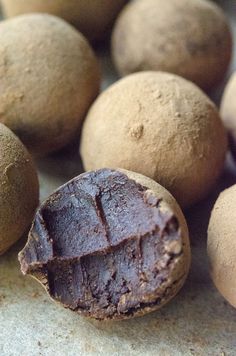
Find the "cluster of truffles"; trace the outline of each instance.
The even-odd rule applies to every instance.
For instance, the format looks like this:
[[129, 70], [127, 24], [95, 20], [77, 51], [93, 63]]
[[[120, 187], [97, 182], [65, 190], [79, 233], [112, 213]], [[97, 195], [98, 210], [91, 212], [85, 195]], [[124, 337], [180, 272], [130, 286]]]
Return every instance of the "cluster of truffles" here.
[[[125, 319], [159, 309], [178, 293], [188, 274], [191, 257], [187, 223], [181, 209], [185, 209], [205, 198], [213, 188], [222, 172], [228, 147], [228, 130], [232, 152], [236, 155], [236, 108], [234, 100], [236, 89], [236, 78], [234, 74], [225, 91], [220, 112], [215, 105], [202, 90], [214, 88], [224, 77], [230, 62], [232, 50], [232, 37], [227, 19], [217, 5], [205, 0], [137, 0], [126, 4], [126, 0], [112, 1], [108, 0], [84, 1], [1, 0], [4, 14], [8, 18], [0, 23], [0, 210], [0, 255], [14, 243], [31, 227], [27, 244], [19, 255], [22, 272], [37, 278], [53, 299], [74, 311], [96, 319]], [[234, 281], [236, 261], [236, 249], [234, 238], [236, 227], [232, 221], [236, 204], [235, 186], [221, 195], [213, 210], [209, 226], [208, 249], [212, 277], [219, 291], [236, 307], [236, 285]], [[37, 172], [30, 153], [35, 157], [47, 155], [78, 139], [80, 133], [80, 154], [86, 172], [63, 185], [38, 207], [39, 191]], [[122, 78], [100, 94], [101, 73], [95, 52], [89, 43], [106, 38], [115, 22], [111, 38], [111, 50], [114, 64]]]

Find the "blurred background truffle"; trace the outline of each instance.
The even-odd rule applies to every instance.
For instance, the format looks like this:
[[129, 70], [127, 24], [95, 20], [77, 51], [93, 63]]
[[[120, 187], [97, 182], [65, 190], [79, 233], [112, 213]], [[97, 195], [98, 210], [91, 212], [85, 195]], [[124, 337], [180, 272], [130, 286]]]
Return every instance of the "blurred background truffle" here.
[[128, 0], [1, 0], [5, 17], [13, 17], [21, 14], [37, 12], [48, 13], [62, 18], [77, 27], [88, 39], [92, 41], [101, 39], [107, 35], [110, 30], [117, 15], [127, 1]]
[[231, 58], [232, 48], [232, 38], [227, 18], [221, 9], [215, 4], [209, 1], [203, 0], [137, 0], [127, 5], [121, 13], [116, 23], [113, 34], [112, 51], [115, 64], [119, 72], [123, 76], [133, 72], [149, 70], [159, 70], [174, 73], [184, 77], [194, 82], [203, 89], [210, 89], [220, 82], [226, 73]]

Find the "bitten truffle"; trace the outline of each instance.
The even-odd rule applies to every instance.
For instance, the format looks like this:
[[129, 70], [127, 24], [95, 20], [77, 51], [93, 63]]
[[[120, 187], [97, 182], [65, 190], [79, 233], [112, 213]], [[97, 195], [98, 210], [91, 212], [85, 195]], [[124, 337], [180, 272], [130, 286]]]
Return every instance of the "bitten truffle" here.
[[62, 18], [77, 27], [85, 36], [91, 40], [98, 40], [103, 38], [111, 28], [114, 21], [119, 12], [127, 1], [128, 0], [53, 0], [1, 0], [4, 15], [7, 17], [11, 17], [27, 13], [33, 13], [37, 12], [44, 13], [48, 13]]
[[104, 167], [114, 168], [120, 167], [143, 174], [155, 180], [170, 191], [183, 208], [189, 206], [204, 198], [215, 183], [223, 167], [227, 146], [227, 137], [216, 107], [200, 89], [192, 83], [178, 76], [161, 72], [140, 72], [126, 77], [113, 85], [99, 96], [89, 111], [82, 130], [81, 146], [80, 150], [85, 170], [92, 170]]
[[21, 142], [8, 128], [1, 124], [0, 125], [0, 256], [8, 249], [23, 235], [31, 224], [35, 210], [38, 204], [39, 192], [37, 173], [31, 157]]
[[232, 50], [232, 37], [227, 19], [221, 9], [215, 4], [210, 1], [200, 0], [138, 0], [132, 2], [126, 6], [119, 16], [114, 29], [112, 44], [112, 51], [115, 65], [121, 75], [125, 75], [135, 72], [149, 70], [158, 70], [170, 72], [184, 77], [194, 82], [204, 89], [209, 89], [215, 86], [224, 76], [230, 62]]
[[102, 320], [107, 319], [123, 319], [145, 314], [161, 307], [174, 297], [185, 281], [190, 266], [190, 251], [187, 226], [181, 210], [172, 196], [162, 187], [150, 179], [129, 171], [102, 169], [97, 171], [85, 173], [75, 178], [60, 188], [43, 203], [36, 214], [29, 236], [28, 243], [19, 255], [22, 272], [37, 278], [44, 286], [52, 298], [67, 307], [86, 316]]
[[208, 229], [208, 241], [207, 245], [210, 267], [211, 276], [216, 287], [228, 302], [236, 308], [236, 229], [236, 184], [222, 192], [216, 202], [212, 212]]
[[236, 94], [236, 73], [234, 73], [231, 77], [224, 91], [223, 98], [221, 104], [221, 110], [220, 110], [223, 122], [229, 134], [231, 150], [235, 158], [236, 158], [236, 100], [235, 102]]
[[89, 107], [99, 92], [100, 76], [98, 64], [93, 52], [85, 39], [78, 31], [61, 19], [49, 15], [34, 14], [20, 16], [0, 23], [0, 74], [1, 78], [0, 95], [0, 121], [14, 131], [32, 153], [39, 155], [44, 155], [60, 148], [67, 144], [77, 135], [83, 119]]

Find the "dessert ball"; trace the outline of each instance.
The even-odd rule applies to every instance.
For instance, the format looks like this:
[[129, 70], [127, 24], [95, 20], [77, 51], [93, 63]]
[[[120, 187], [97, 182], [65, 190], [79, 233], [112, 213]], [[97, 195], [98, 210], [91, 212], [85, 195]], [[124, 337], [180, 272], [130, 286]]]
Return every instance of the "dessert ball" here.
[[235, 100], [236, 94], [236, 73], [234, 73], [231, 77], [227, 85], [226, 86], [221, 104], [221, 115], [225, 126], [228, 131], [230, 139], [230, 144], [232, 152], [235, 158], [236, 158], [236, 104]]
[[232, 49], [232, 38], [227, 19], [221, 9], [215, 4], [209, 1], [201, 0], [170, 0], [166, 1], [158, 0], [137, 0], [127, 5], [119, 16], [114, 29], [112, 43], [112, 49], [114, 62], [119, 72], [122, 76], [135, 72], [149, 70], [158, 70], [170, 72], [184, 77], [194, 82], [203, 89], [210, 89], [222, 79], [228, 67], [230, 61]]
[[110, 29], [118, 13], [127, 1], [127, 0], [72, 0], [67, 1], [65, 0], [26, 0], [28, 1], [20, 0], [1, 0], [4, 14], [7, 18], [26, 13], [33, 13], [37, 12], [44, 13], [48, 13], [62, 18], [75, 26], [87, 37], [91, 40], [97, 40], [102, 38]]
[[153, 179], [168, 189], [183, 207], [189, 206], [205, 197], [216, 181], [223, 167], [227, 146], [227, 137], [215, 105], [210, 100], [201, 90], [192, 83], [178, 76], [161, 72], [140, 72], [126, 77], [113, 85], [99, 96], [89, 111], [82, 130], [81, 147], [81, 154], [85, 170], [91, 170], [106, 167], [113, 168], [120, 167], [140, 173]]
[[70, 25], [58, 18], [45, 14], [33, 14], [20, 16], [0, 23], [0, 74], [1, 78], [0, 95], [0, 121], [16, 133], [32, 153], [39, 155], [43, 155], [61, 148], [72, 140], [77, 134], [83, 119], [89, 107], [99, 91], [100, 74], [97, 61], [89, 45], [82, 35]]
[[222, 192], [216, 202], [212, 212], [208, 229], [208, 241], [207, 245], [210, 264], [210, 268], [211, 276], [216, 287], [226, 300], [236, 308], [236, 241], [235, 237], [236, 233], [236, 184]]
[[190, 250], [187, 225], [179, 206], [171, 195], [162, 187], [153, 181], [136, 173], [118, 170], [103, 169], [86, 173], [75, 178], [60, 188], [43, 203], [36, 214], [29, 236], [28, 243], [19, 256], [22, 272], [37, 278], [44, 286], [52, 298], [67, 307], [86, 316], [101, 320], [108, 319], [124, 319], [145, 314], [160, 308], [176, 295], [183, 284], [189, 271], [190, 259]]
[[31, 224], [35, 210], [38, 204], [39, 192], [38, 180], [36, 170], [30, 155], [18, 138], [6, 127], [0, 123], [0, 223], [0, 255], [2, 254], [20, 238]]

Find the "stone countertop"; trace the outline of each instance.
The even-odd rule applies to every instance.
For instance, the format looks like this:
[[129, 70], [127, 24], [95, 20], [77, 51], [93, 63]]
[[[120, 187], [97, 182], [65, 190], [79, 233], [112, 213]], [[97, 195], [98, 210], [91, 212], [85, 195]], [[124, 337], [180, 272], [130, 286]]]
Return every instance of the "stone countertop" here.
[[[182, 290], [174, 300], [160, 310], [144, 317], [122, 322], [102, 322], [90, 321], [52, 302], [43, 289], [35, 280], [21, 275], [17, 258], [17, 254], [25, 242], [24, 238], [6, 254], [0, 258], [0, 356], [18, 355], [22, 356], [47, 355], [65, 356], [96, 355], [167, 355], [208, 355], [221, 356], [236, 355], [236, 311], [220, 295], [212, 284], [208, 272], [206, 250], [206, 232], [211, 209], [220, 191], [236, 182], [236, 169], [229, 161], [219, 184], [208, 199], [186, 212], [190, 230], [192, 250], [192, 266], [187, 282]], [[82, 168], [77, 153], [77, 145], [73, 145], [60, 153], [38, 162], [38, 166], [41, 186], [41, 199], [45, 198], [60, 185], [81, 172]], [[99, 50], [99, 54], [105, 74], [104, 88], [116, 79], [111, 63], [104, 51]], [[217, 1], [223, 6], [230, 16], [235, 36], [236, 36], [236, 0]], [[222, 89], [212, 95], [217, 102], [220, 98]], [[231, 71], [236, 68], [236, 55], [234, 55]]]

